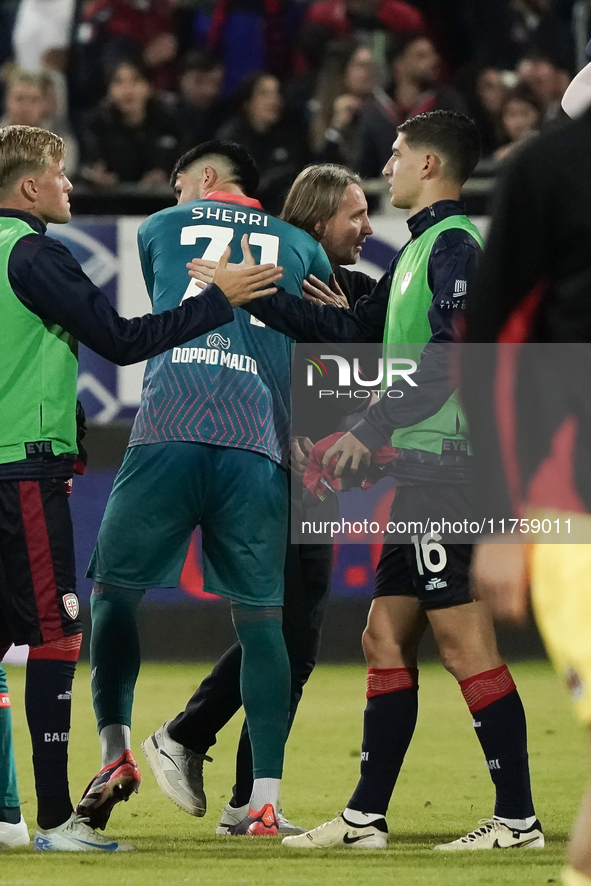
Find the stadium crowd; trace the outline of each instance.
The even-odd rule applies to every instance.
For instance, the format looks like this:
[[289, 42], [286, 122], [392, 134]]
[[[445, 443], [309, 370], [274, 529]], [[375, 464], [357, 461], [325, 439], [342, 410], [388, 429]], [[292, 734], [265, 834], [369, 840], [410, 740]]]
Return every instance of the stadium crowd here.
[[258, 196], [270, 211], [277, 212], [291, 182], [306, 162], [343, 162], [365, 178], [377, 178], [389, 156], [397, 124], [422, 111], [448, 109], [469, 114], [479, 126], [487, 168], [496, 168], [520, 142], [536, 133], [559, 114], [561, 98], [571, 78], [583, 64], [588, 22], [577, 0], [421, 0], [139, 0], [16, 0], [3, 4], [0, 12], [1, 124], [43, 125], [65, 137], [69, 146], [67, 172], [91, 188], [111, 189], [121, 184], [149, 191], [167, 183], [176, 157], [195, 144], [216, 137], [238, 141], [251, 151], [262, 174]]

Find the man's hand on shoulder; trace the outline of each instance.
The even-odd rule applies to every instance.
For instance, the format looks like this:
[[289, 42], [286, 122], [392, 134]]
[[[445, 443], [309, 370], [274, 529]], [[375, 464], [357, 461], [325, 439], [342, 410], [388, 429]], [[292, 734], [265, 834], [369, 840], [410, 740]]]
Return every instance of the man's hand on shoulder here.
[[257, 265], [254, 260], [245, 234], [241, 241], [243, 260], [240, 264], [229, 264], [231, 253], [229, 246], [218, 263], [196, 258], [187, 264], [189, 276], [205, 286], [213, 282], [222, 290], [232, 307], [238, 307], [254, 299], [274, 294], [278, 288], [272, 285], [283, 277], [283, 268], [271, 264]]
[[303, 297], [308, 300], [319, 305], [329, 305], [341, 308], [348, 308], [349, 304], [347, 299], [341, 288], [333, 275], [331, 275], [330, 287], [313, 275], [303, 281]]

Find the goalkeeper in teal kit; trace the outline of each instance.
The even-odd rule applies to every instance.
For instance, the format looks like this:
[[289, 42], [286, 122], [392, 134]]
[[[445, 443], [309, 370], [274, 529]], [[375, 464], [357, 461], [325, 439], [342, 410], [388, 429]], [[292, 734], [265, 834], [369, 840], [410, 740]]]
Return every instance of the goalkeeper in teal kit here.
[[[95, 581], [91, 601], [92, 623], [91, 657], [93, 698], [102, 748], [102, 768], [84, 793], [77, 809], [103, 828], [115, 803], [139, 788], [139, 772], [130, 750], [131, 707], [140, 660], [136, 614], [146, 588], [177, 586], [194, 527], [201, 526], [205, 590], [232, 600], [232, 619], [242, 648], [241, 689], [252, 745], [255, 778], [248, 816], [234, 829], [237, 834], [276, 835], [277, 808], [289, 714], [290, 670], [281, 627], [288, 504], [286, 467], [290, 433], [290, 341], [241, 310], [235, 311], [234, 321], [149, 361], [139, 409], [124, 460], [109, 499], [88, 573]], [[152, 215], [141, 226], [138, 237], [143, 274], [156, 313], [177, 305], [199, 285], [188, 277], [186, 265], [196, 254], [215, 261], [239, 254], [244, 235], [260, 262], [280, 265], [287, 290], [299, 292], [308, 273], [328, 282], [331, 268], [322, 247], [308, 234], [267, 214], [251, 196], [258, 184], [257, 168], [244, 148], [225, 142], [208, 142], [183, 155], [172, 176], [179, 205]]]

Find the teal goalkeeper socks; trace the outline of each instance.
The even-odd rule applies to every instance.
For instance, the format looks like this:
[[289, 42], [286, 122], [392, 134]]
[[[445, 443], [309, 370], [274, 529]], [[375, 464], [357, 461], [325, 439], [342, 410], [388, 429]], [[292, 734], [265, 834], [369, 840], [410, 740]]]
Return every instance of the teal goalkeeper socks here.
[[138, 609], [144, 593], [96, 583], [91, 598], [92, 629], [90, 647], [91, 679], [93, 703], [99, 731], [108, 725], [120, 723], [130, 727], [135, 686], [141, 663], [137, 616]]
[[285, 743], [287, 738], [290, 700], [290, 667], [281, 625], [281, 607], [257, 607], [232, 603], [233, 622], [242, 647], [242, 659], [240, 681], [242, 698], [247, 720], [252, 749], [254, 778], [281, 778]]
[[18, 792], [12, 733], [12, 725], [10, 701], [6, 677], [6, 673], [0, 663], [0, 801], [0, 821], [16, 824], [20, 821], [20, 804]]

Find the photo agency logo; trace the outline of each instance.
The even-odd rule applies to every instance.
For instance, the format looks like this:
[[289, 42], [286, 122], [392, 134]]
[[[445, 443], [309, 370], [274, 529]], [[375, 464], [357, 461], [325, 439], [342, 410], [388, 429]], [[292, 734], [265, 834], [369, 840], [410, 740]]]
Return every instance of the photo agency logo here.
[[415, 360], [398, 357], [365, 357], [361, 360], [357, 357], [346, 357], [341, 354], [323, 354], [319, 356], [307, 354], [305, 358], [306, 362], [306, 388], [313, 388], [319, 399], [335, 397], [343, 397], [369, 400], [385, 396], [392, 399], [403, 398], [405, 389], [403, 385], [418, 387], [412, 376], [418, 368]]

